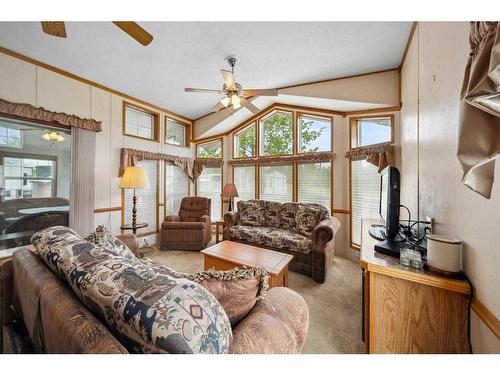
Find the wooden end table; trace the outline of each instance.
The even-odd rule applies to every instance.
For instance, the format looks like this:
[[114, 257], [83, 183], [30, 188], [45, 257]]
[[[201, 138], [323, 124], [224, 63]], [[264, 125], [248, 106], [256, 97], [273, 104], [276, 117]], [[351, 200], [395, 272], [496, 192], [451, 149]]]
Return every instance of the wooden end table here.
[[132, 224], [124, 224], [120, 226], [120, 229], [123, 230], [132, 230], [132, 233], [135, 235], [137, 231], [137, 229], [141, 229], [146, 227], [149, 225], [146, 223], [138, 223], [134, 225]]
[[294, 256], [270, 250], [232, 241], [223, 241], [215, 245], [201, 251], [204, 255], [204, 269], [207, 270], [211, 268], [218, 270], [229, 270], [240, 266], [263, 268], [270, 273], [269, 288], [288, 285], [288, 266]]
[[220, 237], [221, 232], [220, 228], [222, 227], [223, 230], [225, 222], [223, 220], [219, 220], [212, 223], [215, 225], [216, 233], [216, 243], [219, 243], [220, 241], [219, 237]]

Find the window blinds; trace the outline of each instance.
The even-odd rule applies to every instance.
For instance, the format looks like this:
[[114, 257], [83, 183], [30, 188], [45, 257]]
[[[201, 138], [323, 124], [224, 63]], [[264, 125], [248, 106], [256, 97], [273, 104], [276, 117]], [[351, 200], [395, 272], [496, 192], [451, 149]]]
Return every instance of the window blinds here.
[[212, 221], [221, 220], [221, 189], [222, 171], [221, 167], [206, 167], [198, 178], [197, 181], [197, 196], [204, 197], [211, 199], [211, 215]]
[[248, 166], [234, 166], [233, 173], [233, 180], [238, 192], [239, 197], [235, 197], [235, 203], [240, 200], [247, 200], [255, 198], [255, 166], [252, 165]]
[[279, 202], [291, 202], [293, 199], [292, 193], [293, 187], [293, 173], [291, 165], [270, 165], [268, 166], [260, 166], [260, 183], [259, 187], [260, 191], [260, 199]]
[[181, 200], [189, 195], [189, 181], [187, 175], [182, 168], [171, 164], [167, 164], [165, 171], [166, 206], [165, 211], [165, 215], [177, 215], [179, 211], [180, 207]]
[[[137, 234], [145, 233], [156, 232], [157, 228], [157, 166], [158, 162], [153, 160], [144, 160], [136, 165], [145, 169], [149, 180], [150, 187], [145, 189], [136, 189], [137, 205], [137, 223], [146, 223], [149, 225], [145, 228], [138, 229]], [[132, 222], [132, 210], [133, 204], [132, 200], [133, 194], [133, 189], [125, 189], [124, 200], [124, 223], [128, 224]]]
[[377, 167], [369, 163], [365, 160], [355, 160], [351, 162], [351, 233], [352, 243], [359, 246], [361, 243], [361, 218], [375, 218], [379, 217], [380, 176], [377, 171]]
[[320, 204], [327, 208], [330, 212], [331, 198], [331, 162], [326, 162], [324, 163], [308, 163], [298, 164], [298, 201], [300, 202], [315, 203]]

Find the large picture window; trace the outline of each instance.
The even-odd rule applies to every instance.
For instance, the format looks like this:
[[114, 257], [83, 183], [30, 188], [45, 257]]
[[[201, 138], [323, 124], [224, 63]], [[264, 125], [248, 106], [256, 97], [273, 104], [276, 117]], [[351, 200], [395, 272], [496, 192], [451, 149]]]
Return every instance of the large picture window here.
[[221, 192], [222, 186], [222, 167], [206, 167], [196, 181], [196, 192], [197, 196], [209, 198], [211, 199], [211, 215], [212, 221], [221, 220], [222, 210]]
[[[137, 204], [137, 223], [147, 223], [149, 226], [137, 230], [138, 235], [143, 235], [151, 233], [156, 233], [158, 229], [158, 211], [157, 207], [158, 201], [158, 161], [152, 160], [144, 160], [136, 164], [145, 170], [150, 184], [149, 188], [136, 190]], [[123, 224], [128, 224], [132, 222], [133, 189], [124, 189], [123, 200]]]
[[200, 143], [196, 145], [196, 156], [199, 158], [223, 158], [222, 144], [222, 140], [218, 139], [210, 142]]
[[256, 126], [254, 122], [253, 124], [234, 134], [233, 141], [234, 139], [234, 157], [237, 158], [256, 157]]
[[332, 193], [331, 184], [332, 180], [331, 175], [331, 162], [325, 162], [323, 163], [302, 163], [298, 164], [298, 201], [301, 202], [315, 203], [320, 204], [329, 209], [331, 205], [331, 197]]
[[351, 148], [370, 146], [378, 144], [388, 143], [392, 142], [393, 136], [393, 115], [386, 115], [388, 116], [374, 117], [355, 117], [350, 119], [351, 133]]
[[166, 164], [165, 169], [165, 215], [177, 215], [180, 208], [181, 200], [185, 197], [189, 196], [189, 179], [186, 173], [181, 167], [170, 164]]
[[159, 116], [158, 114], [145, 109], [134, 106], [125, 102], [123, 104], [124, 108], [123, 113], [124, 119], [123, 134], [144, 139], [158, 141], [159, 139]]
[[293, 114], [288, 112], [278, 111], [274, 111], [260, 120], [260, 154], [266, 156], [288, 155], [293, 153]]
[[246, 200], [255, 199], [255, 192], [256, 184], [255, 177], [256, 167], [253, 165], [246, 165], [242, 166], [234, 166], [233, 171], [233, 181], [236, 186], [239, 196], [235, 198], [235, 203], [240, 200]]
[[331, 151], [331, 145], [332, 123], [330, 118], [323, 118], [307, 115], [299, 115], [298, 134], [298, 145], [300, 153], [325, 152]]
[[293, 200], [293, 170], [292, 165], [270, 165], [266, 166], [260, 166], [259, 177], [259, 183], [260, 199], [279, 202], [289, 202]]

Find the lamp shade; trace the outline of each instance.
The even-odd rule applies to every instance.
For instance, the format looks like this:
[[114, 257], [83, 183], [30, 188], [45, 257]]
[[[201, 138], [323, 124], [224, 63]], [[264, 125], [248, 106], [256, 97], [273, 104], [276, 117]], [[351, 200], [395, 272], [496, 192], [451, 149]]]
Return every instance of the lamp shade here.
[[235, 184], [231, 183], [228, 183], [224, 185], [222, 192], [222, 196], [227, 197], [237, 197], [239, 196]]
[[141, 167], [127, 167], [125, 170], [120, 183], [120, 189], [140, 189], [147, 188], [150, 186], [149, 182], [148, 177], [145, 170]]

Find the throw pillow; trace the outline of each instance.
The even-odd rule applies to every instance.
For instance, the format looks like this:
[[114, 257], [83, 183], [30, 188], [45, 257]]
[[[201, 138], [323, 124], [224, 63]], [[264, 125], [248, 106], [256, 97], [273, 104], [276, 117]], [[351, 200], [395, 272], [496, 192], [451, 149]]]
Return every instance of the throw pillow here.
[[96, 230], [87, 236], [85, 240], [95, 244], [109, 251], [115, 252], [119, 255], [131, 259], [136, 257], [131, 250], [119, 239], [117, 238], [111, 233], [102, 225], [101, 225], [96, 228]]
[[239, 214], [239, 221], [241, 225], [248, 226], [263, 226], [263, 206], [262, 201], [256, 200], [250, 200], [248, 201], [238, 201], [237, 206]]
[[264, 219], [266, 227], [276, 228], [280, 228], [281, 216], [281, 211], [282, 204], [278, 202], [266, 201], [263, 203], [265, 204]]
[[288, 202], [282, 204], [281, 211], [280, 222], [281, 228], [286, 230], [295, 231], [296, 229], [296, 221], [295, 219], [299, 205], [298, 203]]
[[155, 268], [137, 258], [125, 258], [85, 240], [64, 227], [45, 229], [36, 233], [32, 239], [33, 244], [44, 262], [61, 278], [66, 281], [84, 304], [103, 321], [129, 351], [143, 353], [227, 353], [232, 339], [232, 334], [230, 322], [224, 310], [216, 298], [200, 285], [185, 278], [175, 278], [164, 271], [160, 272]]
[[301, 234], [306, 237], [311, 238], [313, 232], [315, 228], [320, 222], [322, 220], [328, 216], [328, 211], [323, 206], [315, 204], [300, 204], [296, 216], [296, 230]]

